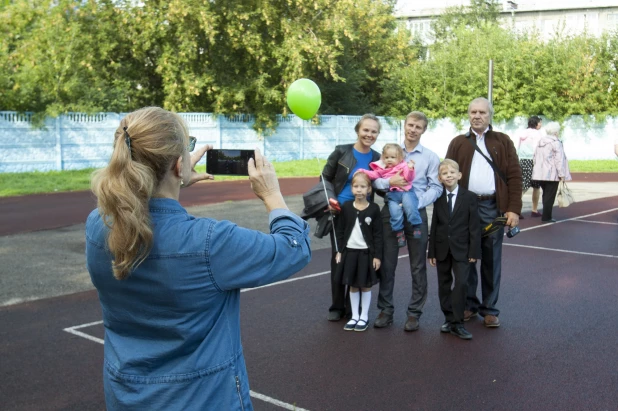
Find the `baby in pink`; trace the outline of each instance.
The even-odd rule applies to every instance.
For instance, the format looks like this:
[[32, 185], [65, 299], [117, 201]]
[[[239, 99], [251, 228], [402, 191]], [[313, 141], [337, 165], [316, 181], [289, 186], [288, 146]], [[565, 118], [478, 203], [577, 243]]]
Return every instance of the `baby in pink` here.
[[387, 203], [390, 213], [390, 221], [392, 230], [396, 233], [399, 247], [405, 246], [404, 221], [404, 216], [412, 226], [413, 230], [413, 238], [420, 238], [421, 234], [420, 226], [422, 222], [418, 208], [418, 199], [412, 188], [412, 183], [415, 177], [414, 162], [411, 160], [406, 163], [404, 159], [404, 154], [402, 148], [398, 144], [389, 143], [384, 146], [382, 153], [381, 162], [373, 162], [369, 164], [371, 170], [360, 169], [356, 172], [362, 172], [368, 175], [372, 181], [381, 178], [389, 178], [401, 172], [402, 175], [408, 183], [405, 187], [391, 187], [386, 196]]

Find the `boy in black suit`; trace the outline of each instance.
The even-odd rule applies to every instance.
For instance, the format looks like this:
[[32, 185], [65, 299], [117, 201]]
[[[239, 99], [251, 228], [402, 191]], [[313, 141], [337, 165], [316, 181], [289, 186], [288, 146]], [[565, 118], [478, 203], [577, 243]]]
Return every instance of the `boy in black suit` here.
[[[481, 255], [481, 232], [477, 198], [475, 194], [457, 185], [462, 176], [457, 162], [449, 159], [440, 162], [438, 176], [445, 188], [442, 195], [434, 202], [429, 244], [428, 257], [431, 266], [437, 266], [440, 306], [445, 316], [445, 322], [441, 328], [441, 332], [450, 333], [466, 340], [471, 339], [472, 335], [464, 328], [463, 321], [467, 292], [467, 284], [471, 266]], [[454, 285], [451, 289], [454, 276]]]

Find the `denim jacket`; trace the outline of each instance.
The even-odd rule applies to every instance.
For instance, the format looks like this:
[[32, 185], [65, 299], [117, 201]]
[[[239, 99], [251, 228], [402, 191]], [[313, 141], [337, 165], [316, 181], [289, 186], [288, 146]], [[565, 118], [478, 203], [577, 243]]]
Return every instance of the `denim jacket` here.
[[259, 286], [285, 279], [305, 267], [311, 259], [308, 223], [286, 210], [276, 209], [269, 214], [271, 235], [239, 227], [231, 222], [192, 217], [175, 199], [151, 199], [149, 206], [154, 238], [153, 246], [147, 259], [134, 270], [126, 280], [120, 281], [113, 277], [111, 265], [112, 257], [106, 247], [107, 230], [97, 209], [89, 215], [86, 225], [86, 251], [87, 267], [100, 299], [105, 330], [104, 367], [104, 390], [108, 410], [252, 410], [249, 387], [240, 336], [240, 289]]

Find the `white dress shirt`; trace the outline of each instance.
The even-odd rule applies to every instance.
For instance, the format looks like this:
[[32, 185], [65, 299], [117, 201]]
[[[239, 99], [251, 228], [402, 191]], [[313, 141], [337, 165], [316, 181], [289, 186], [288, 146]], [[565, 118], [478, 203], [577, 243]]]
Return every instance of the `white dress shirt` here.
[[[478, 195], [490, 195], [495, 193], [495, 178], [494, 171], [487, 161], [479, 152], [475, 150], [471, 165], [468, 189]], [[479, 148], [487, 157], [491, 159], [485, 143], [485, 134], [489, 128], [488, 128], [480, 135], [473, 130], [472, 131], [475, 135], [477, 144]]]
[[361, 228], [359, 222], [358, 217], [357, 217], [352, 231], [347, 243], [346, 247], [352, 249], [367, 249], [368, 247], [364, 239]]

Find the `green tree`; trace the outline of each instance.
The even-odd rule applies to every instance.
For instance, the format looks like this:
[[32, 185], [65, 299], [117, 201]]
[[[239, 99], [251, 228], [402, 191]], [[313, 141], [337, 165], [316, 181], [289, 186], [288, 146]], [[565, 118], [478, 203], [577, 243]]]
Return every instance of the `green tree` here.
[[470, 0], [470, 5], [466, 6], [455, 6], [449, 7], [433, 21], [431, 26], [435, 40], [438, 42], [449, 40], [453, 37], [453, 31], [461, 26], [469, 28], [480, 27], [488, 23], [497, 24], [501, 8], [501, 2], [494, 0]]
[[213, 112], [220, 114], [255, 114], [259, 130], [274, 126], [275, 114], [286, 113], [285, 91], [292, 82], [301, 77], [313, 78], [324, 91], [324, 105], [321, 112], [353, 114], [377, 110], [382, 94], [379, 82], [408, 59], [408, 31], [399, 29], [392, 13], [394, 0], [234, 0], [205, 2], [201, 0], [146, 0], [139, 4], [129, 0], [95, 0], [81, 1], [63, 0], [34, 2], [22, 0], [9, 5], [0, 12], [4, 37], [0, 54], [3, 88], [0, 95], [1, 107], [8, 110], [34, 111], [42, 116], [69, 111], [130, 111], [145, 105], [159, 105], [171, 110]]

